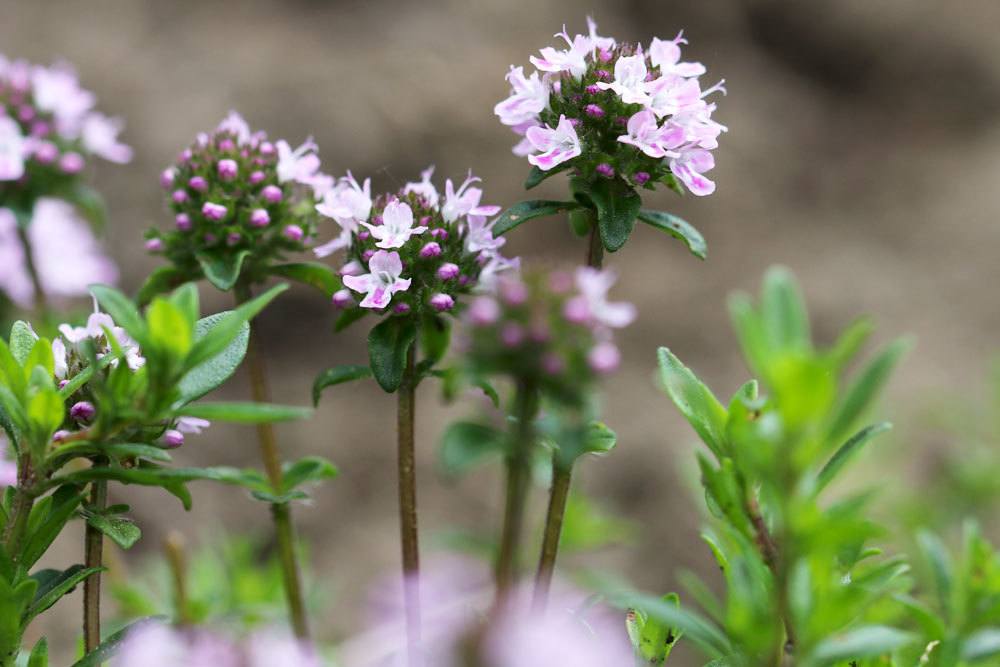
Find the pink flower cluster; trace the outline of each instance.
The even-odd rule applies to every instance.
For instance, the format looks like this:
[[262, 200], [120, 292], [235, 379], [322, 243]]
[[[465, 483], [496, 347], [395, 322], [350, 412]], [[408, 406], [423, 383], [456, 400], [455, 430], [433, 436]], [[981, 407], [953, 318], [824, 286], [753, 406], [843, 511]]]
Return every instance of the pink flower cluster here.
[[581, 267], [572, 275], [564, 273], [529, 276], [527, 280], [507, 276], [500, 280], [494, 294], [479, 296], [472, 301], [465, 316], [469, 327], [468, 358], [474, 372], [481, 374], [504, 374], [538, 387], [555, 398], [575, 403], [583, 399], [583, 392], [598, 376], [616, 371], [622, 355], [611, 339], [613, 330], [629, 325], [636, 318], [636, 308], [630, 303], [608, 301], [608, 293], [617, 278], [612, 271]]
[[[85, 295], [90, 284], [97, 283], [114, 284], [118, 278], [118, 270], [94, 237], [88, 224], [80, 218], [73, 206], [59, 199], [41, 198], [35, 203], [31, 222], [24, 231], [31, 250], [33, 263], [41, 288], [48, 298], [69, 298]], [[20, 237], [17, 220], [13, 212], [5, 208], [0, 208], [0, 291], [19, 306], [26, 308], [33, 306], [36, 295], [27, 260], [27, 253]]]
[[10, 61], [0, 54], [0, 182], [14, 182], [20, 187], [28, 186], [33, 179], [57, 179], [78, 174], [84, 168], [87, 154], [118, 163], [127, 163], [132, 158], [132, 149], [117, 139], [123, 125], [119, 119], [107, 117], [94, 109], [96, 98], [93, 93], [82, 88], [75, 72], [69, 64], [61, 63], [46, 67], [21, 60]]
[[595, 23], [588, 17], [589, 34], [572, 37], [564, 30], [555, 36], [567, 42], [564, 49], [548, 47], [529, 59], [538, 70], [526, 76], [523, 67], [512, 67], [506, 78], [512, 87], [510, 96], [496, 105], [495, 112], [502, 122], [523, 138], [514, 149], [515, 154], [527, 156], [530, 163], [544, 172], [567, 163], [587, 178], [612, 178], [619, 175], [638, 186], [650, 187], [659, 180], [677, 179], [696, 195], [708, 195], [715, 191], [715, 183], [703, 175], [714, 167], [713, 151], [725, 127], [712, 119], [716, 105], [705, 100], [713, 92], [725, 92], [722, 82], [703, 90], [698, 78], [707, 71], [701, 63], [681, 61], [681, 45], [687, 43], [681, 33], [671, 40], [653, 39], [649, 46], [616, 43], [613, 38], [598, 36]]
[[320, 667], [322, 662], [312, 649], [285, 634], [267, 631], [255, 633], [243, 641], [237, 642], [223, 635], [199, 629], [178, 629], [153, 621], [138, 626], [129, 632], [112, 662], [113, 667]]
[[482, 189], [476, 186], [480, 179], [471, 175], [458, 187], [448, 178], [443, 194], [430, 182], [434, 170], [432, 166], [423, 172], [421, 181], [408, 183], [397, 193], [372, 196], [370, 178], [361, 184], [349, 173], [328, 190], [316, 210], [339, 225], [340, 233], [329, 242], [314, 249], [321, 258], [342, 250], [346, 255], [340, 271], [345, 288], [334, 295], [334, 304], [343, 309], [359, 308], [382, 311], [392, 305], [392, 312], [399, 315], [452, 311], [460, 295], [492, 284], [497, 274], [519, 267], [518, 261], [504, 258], [499, 251], [506, 239], [494, 237], [489, 218], [499, 212], [499, 206], [481, 204]]
[[321, 172], [317, 146], [310, 138], [296, 149], [283, 140], [271, 142], [263, 131], [253, 132], [239, 113], [231, 112], [212, 133], [200, 133], [192, 146], [181, 153], [176, 164], [161, 173], [160, 183], [169, 193], [170, 207], [174, 217], [174, 229], [168, 232], [152, 231], [148, 233], [147, 251], [165, 254], [181, 270], [199, 271], [199, 257], [224, 258], [249, 253], [248, 263], [252, 267], [280, 257], [285, 251], [300, 251], [315, 236], [315, 221], [311, 205], [334, 187], [334, 179]]
[[0, 490], [8, 486], [13, 486], [17, 484], [17, 465], [12, 461], [7, 460], [7, 452], [9, 448], [8, 442], [4, 436], [0, 434]]

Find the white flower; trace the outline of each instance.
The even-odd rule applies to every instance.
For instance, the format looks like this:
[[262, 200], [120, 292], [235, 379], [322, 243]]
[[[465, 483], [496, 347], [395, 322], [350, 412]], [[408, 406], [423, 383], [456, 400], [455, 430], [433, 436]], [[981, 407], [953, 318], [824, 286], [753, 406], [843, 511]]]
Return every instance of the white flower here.
[[551, 47], [540, 49], [541, 57], [531, 56], [530, 60], [539, 70], [549, 72], [557, 72], [568, 71], [576, 79], [580, 79], [587, 69], [586, 55], [592, 52], [593, 47], [589, 37], [582, 35], [577, 35], [571, 40], [564, 27], [563, 32], [557, 33], [554, 37], [562, 37], [567, 43], [569, 48], [561, 51]]
[[488, 222], [488, 216], [469, 215], [467, 219], [468, 225], [464, 242], [466, 251], [470, 253], [478, 253], [482, 251], [494, 251], [503, 246], [507, 240], [502, 237], [495, 237], [493, 231], [494, 222]]
[[545, 171], [549, 170], [561, 163], [579, 156], [582, 151], [581, 143], [573, 125], [565, 116], [561, 115], [557, 127], [553, 129], [548, 127], [536, 127], [528, 128], [526, 132], [526, 138], [538, 154], [529, 155], [528, 159], [530, 163]]
[[176, 425], [176, 429], [182, 433], [199, 434], [206, 428], [210, 427], [211, 422], [204, 419], [193, 417], [182, 416], [177, 419]]
[[389, 305], [392, 295], [400, 291], [405, 291], [410, 288], [411, 280], [400, 278], [403, 269], [401, 259], [398, 253], [381, 250], [375, 252], [369, 262], [370, 273], [357, 276], [344, 276], [343, 281], [345, 286], [359, 293], [366, 293], [365, 298], [361, 301], [360, 306], [365, 308], [382, 309]]
[[277, 141], [275, 145], [278, 151], [277, 174], [279, 182], [293, 181], [311, 186], [321, 164], [319, 158], [315, 153], [317, 146], [310, 137], [298, 148], [292, 150], [289, 144], [283, 140]]
[[81, 88], [76, 74], [72, 67], [64, 63], [48, 67], [36, 66], [31, 69], [32, 92], [35, 104], [38, 108], [55, 116], [57, 128], [66, 138], [77, 138], [85, 115], [94, 106], [96, 99], [92, 93]]
[[456, 192], [450, 179], [446, 180], [445, 201], [441, 208], [442, 219], [448, 223], [453, 222], [463, 216], [470, 215], [494, 215], [500, 211], [500, 206], [480, 206], [482, 192], [481, 188], [469, 187], [474, 183], [482, 180], [473, 176], [470, 171], [467, 178]]
[[367, 222], [360, 223], [366, 227], [377, 241], [376, 246], [385, 249], [401, 248], [412, 236], [421, 234], [427, 230], [426, 226], [413, 227], [414, 218], [412, 210], [408, 204], [397, 201], [391, 201], [385, 208], [382, 214], [382, 225], [373, 225]]
[[660, 69], [661, 75], [674, 74], [684, 77], [696, 77], [705, 73], [707, 68], [700, 62], [680, 62], [681, 53], [680, 44], [686, 44], [687, 40], [683, 38], [683, 31], [681, 31], [674, 40], [666, 41], [654, 37], [650, 45], [649, 52], [651, 63]]
[[124, 126], [121, 119], [107, 117], [97, 112], [92, 112], [84, 119], [81, 131], [81, 136], [84, 147], [90, 152], [112, 162], [120, 164], [128, 163], [132, 158], [133, 153], [132, 148], [118, 141], [118, 136]]
[[512, 92], [510, 96], [496, 105], [494, 111], [504, 125], [514, 126], [533, 121], [537, 124], [538, 115], [548, 106], [550, 93], [550, 89], [547, 80], [539, 76], [538, 72], [533, 72], [529, 78], [524, 77], [523, 67], [512, 67], [505, 78], [511, 85]]
[[579, 307], [586, 312], [591, 323], [602, 327], [619, 328], [627, 326], [635, 319], [637, 312], [634, 305], [626, 302], [611, 303], [607, 299], [607, 293], [617, 279], [615, 272], [608, 269], [602, 271], [591, 267], [579, 267], [575, 275], [576, 285], [580, 294], [567, 303], [567, 309], [572, 310]]
[[403, 192], [405, 194], [415, 193], [424, 198], [430, 208], [437, 208], [439, 201], [439, 194], [430, 179], [433, 175], [435, 168], [433, 165], [421, 172], [421, 181], [417, 182], [408, 182], [405, 186]]
[[517, 273], [520, 269], [520, 258], [516, 258], [510, 259], [503, 257], [498, 254], [493, 254], [480, 273], [476, 287], [476, 291], [489, 293], [495, 290], [501, 273], [512, 272]]
[[623, 102], [630, 104], [647, 104], [649, 97], [646, 91], [646, 79], [648, 72], [644, 56], [641, 52], [636, 55], [620, 57], [615, 65], [615, 79], [612, 83], [598, 82], [597, 86], [603, 90], [612, 90], [622, 98]]
[[245, 119], [237, 112], [232, 110], [223, 121], [222, 120], [216, 129], [216, 132], [227, 132], [232, 134], [236, 137], [238, 145], [242, 146], [251, 142], [251, 131], [249, 126]]
[[0, 120], [0, 181], [11, 181], [20, 179], [24, 173], [24, 140], [18, 123], [8, 116], [2, 116]]

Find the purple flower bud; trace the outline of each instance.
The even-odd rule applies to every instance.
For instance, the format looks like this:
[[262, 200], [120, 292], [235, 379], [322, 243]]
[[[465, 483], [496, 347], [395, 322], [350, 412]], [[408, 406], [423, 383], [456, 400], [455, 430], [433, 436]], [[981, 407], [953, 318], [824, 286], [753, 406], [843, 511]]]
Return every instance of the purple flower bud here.
[[253, 210], [250, 217], [250, 224], [255, 227], [262, 227], [267, 226], [270, 222], [270, 217], [268, 211], [262, 208], [258, 208]]
[[569, 118], [568, 120], [571, 125], [575, 128], [579, 128], [581, 124], [581, 120], [576, 118]]
[[264, 141], [260, 146], [260, 153], [266, 156], [270, 156], [275, 154], [275, 146], [270, 142]]
[[339, 271], [340, 276], [357, 276], [365, 273], [365, 269], [357, 260], [351, 260], [351, 261], [343, 265]]
[[369, 231], [367, 230], [362, 230], [358, 232], [358, 237], [359, 241], [365, 241], [369, 239], [371, 235]]
[[250, 173], [249, 181], [251, 185], [256, 185], [265, 180], [266, 174], [262, 171], [258, 170]]
[[595, 84], [591, 84], [586, 87], [586, 92], [592, 95], [595, 95], [603, 92], [600, 87]]
[[397, 314], [405, 314], [410, 313], [411, 309], [410, 305], [406, 303], [401, 302], [393, 305], [393, 311]]
[[33, 107], [26, 105], [19, 107], [18, 114], [18, 119], [24, 122], [29, 122], [35, 117], [36, 113], [35, 109]]
[[471, 278], [467, 275], [459, 275], [458, 281], [459, 287], [465, 287], [471, 283]]
[[184, 149], [179, 155], [179, 161], [186, 163], [192, 158], [192, 151], [189, 149]]
[[207, 233], [203, 235], [203, 239], [204, 243], [208, 245], [212, 245], [216, 243], [218, 239], [216, 235], [211, 233]]
[[159, 183], [165, 189], [169, 188], [173, 185], [175, 178], [175, 172], [173, 168], [168, 168], [161, 172]]
[[228, 138], [224, 138], [219, 142], [218, 146], [220, 150], [225, 151], [233, 151], [236, 147], [234, 142]]
[[150, 252], [158, 252], [163, 250], [163, 243], [161, 239], [157, 238], [150, 238], [145, 243], [145, 249]]
[[545, 373], [549, 375], [557, 375], [563, 371], [565, 365], [560, 357], [556, 354], [550, 352], [544, 356], [541, 362], [542, 368]]
[[591, 315], [587, 300], [581, 296], [576, 296], [565, 303], [563, 310], [563, 315], [567, 321], [576, 324], [583, 324], [589, 321]]
[[238, 174], [238, 166], [234, 159], [223, 159], [218, 162], [217, 167], [217, 172], [220, 178], [225, 181], [232, 181]]
[[365, 263], [369, 262], [373, 256], [375, 251], [370, 249], [366, 250], [362, 253], [362, 258]]
[[338, 308], [346, 308], [352, 306], [355, 302], [352, 292], [348, 289], [344, 288], [344, 289], [339, 290], [332, 295], [332, 303]]
[[36, 120], [32, 125], [30, 131], [31, 137], [40, 138], [47, 136], [51, 130], [50, 124], [41, 120]]
[[421, 258], [432, 258], [440, 256], [442, 254], [442, 250], [439, 244], [433, 241], [426, 244], [420, 249], [419, 254]]
[[191, 189], [201, 193], [207, 192], [208, 188], [208, 184], [205, 178], [201, 176], [192, 176], [188, 181], [188, 185]]
[[304, 232], [300, 226], [296, 225], [287, 225], [283, 230], [283, 235], [290, 240], [296, 242], [301, 241], [304, 236]]
[[172, 200], [176, 203], [181, 204], [186, 202], [189, 200], [189, 196], [186, 191], [178, 189], [180, 190], [175, 190], [172, 194]]
[[457, 277], [460, 273], [460, 269], [456, 264], [449, 262], [442, 264], [437, 270], [436, 274], [439, 279], [445, 281], [451, 280]]
[[644, 171], [640, 171], [633, 174], [633, 179], [634, 183], [641, 186], [645, 184], [649, 181], [651, 177], [649, 173]]
[[615, 119], [615, 122], [619, 125], [624, 126], [622, 127], [627, 126], [628, 120], [629, 119], [624, 116], [620, 116]]
[[501, 310], [499, 305], [494, 298], [486, 296], [479, 296], [472, 301], [468, 310], [468, 316], [471, 323], [476, 326], [488, 326], [493, 324], [499, 319]]
[[68, 174], [77, 174], [84, 168], [85, 162], [83, 157], [78, 152], [68, 152], [62, 156], [59, 162], [59, 167], [62, 172]]
[[518, 324], [514, 323], [509, 323], [503, 326], [500, 335], [501, 340], [504, 345], [510, 348], [516, 347], [524, 341], [525, 335], [524, 329]]
[[430, 231], [431, 236], [442, 241], [448, 240], [449, 235], [448, 231], [444, 228], [435, 228]]
[[453, 297], [445, 293], [439, 293], [432, 296], [429, 301], [430, 305], [438, 312], [443, 312], [451, 310], [455, 304]]
[[228, 211], [226, 207], [221, 205], [210, 202], [207, 202], [203, 204], [201, 211], [205, 218], [212, 221], [220, 221], [227, 215]]
[[557, 95], [561, 94], [561, 81], [557, 79], [552, 84], [552, 88], [553, 92]]
[[599, 53], [599, 58], [601, 62], [606, 63], [610, 62], [613, 58], [613, 54], [610, 50], [606, 49], [601, 49]]
[[238, 244], [242, 239], [242, 235], [238, 232], [230, 232], [227, 236], [227, 244], [230, 246], [234, 246]]
[[59, 152], [58, 148], [51, 142], [46, 141], [40, 143], [35, 150], [34, 156], [37, 161], [42, 164], [52, 164], [58, 158]]
[[74, 404], [70, 409], [70, 417], [77, 421], [89, 422], [95, 416], [96, 412], [95, 406], [91, 403], [86, 401], [81, 401]]
[[422, 216], [419, 221], [419, 226], [429, 226], [429, 225], [431, 221], [431, 217], [429, 216]]
[[58, 385], [58, 389], [63, 389], [68, 383], [69, 385], [69, 381], [68, 379], [64, 379], [59, 381]]
[[67, 437], [71, 435], [71, 432], [67, 430], [57, 430], [52, 437], [52, 441], [58, 443], [65, 441]]
[[180, 431], [173, 429], [169, 429], [164, 432], [161, 443], [167, 448], [172, 449], [181, 447], [184, 443], [184, 435]]
[[603, 81], [608, 81], [612, 79], [611, 73], [606, 70], [601, 69], [595, 72], [597, 78]]
[[192, 225], [189, 214], [184, 213], [180, 213], [175, 216], [175, 224], [177, 229], [181, 231], [188, 231], [191, 229]]
[[597, 173], [604, 177], [609, 178], [614, 177], [615, 171], [613, 167], [608, 163], [599, 163], [595, 169]]
[[596, 104], [588, 104], [585, 108], [585, 113], [589, 116], [593, 118], [600, 118], [604, 117], [605, 113], [604, 109], [600, 106]]
[[268, 203], [275, 204], [282, 201], [283, 195], [281, 188], [273, 184], [265, 187], [261, 193], [263, 197]]
[[620, 365], [621, 356], [617, 347], [612, 343], [606, 341], [598, 344], [588, 353], [588, 363], [595, 372], [602, 374], [607, 374], [615, 371]]

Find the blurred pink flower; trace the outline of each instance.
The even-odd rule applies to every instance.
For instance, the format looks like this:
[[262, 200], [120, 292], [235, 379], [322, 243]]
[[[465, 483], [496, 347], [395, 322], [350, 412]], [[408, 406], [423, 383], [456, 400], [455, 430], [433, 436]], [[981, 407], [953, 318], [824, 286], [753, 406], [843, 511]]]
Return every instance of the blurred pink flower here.
[[6, 438], [0, 434], [0, 489], [9, 486], [13, 486], [17, 484], [17, 465], [12, 461], [6, 460], [8, 445]]
[[431, 180], [435, 170], [433, 165], [421, 172], [421, 181], [417, 182], [408, 182], [403, 189], [404, 194], [415, 193], [424, 198], [430, 208], [434, 208], [438, 206], [440, 196]]
[[131, 147], [120, 142], [118, 136], [123, 127], [123, 123], [120, 119], [108, 117], [96, 112], [92, 112], [84, 119], [82, 127], [82, 141], [85, 148], [90, 152], [109, 161], [120, 164], [128, 163], [132, 158], [133, 152]]
[[24, 173], [24, 155], [25, 149], [24, 140], [18, 123], [11, 118], [3, 115], [0, 119], [0, 181], [11, 181], [20, 179]]
[[235, 642], [224, 636], [201, 629], [177, 629], [152, 620], [139, 626], [129, 632], [111, 663], [112, 667], [321, 667], [322, 663], [311, 649], [286, 634], [268, 630], [256, 632], [242, 642]]
[[316, 176], [320, 166], [320, 159], [316, 154], [317, 146], [310, 137], [298, 148], [293, 150], [285, 140], [280, 140], [275, 143], [278, 153], [277, 174], [279, 182], [293, 181], [304, 184], [310, 185]]
[[575, 280], [579, 295], [569, 300], [566, 304], [567, 315], [571, 320], [585, 313], [587, 321], [599, 327], [612, 328], [622, 328], [633, 322], [637, 314], [635, 305], [625, 302], [608, 302], [607, 293], [617, 280], [617, 276], [612, 269], [599, 270], [591, 267], [581, 267], [576, 270]]
[[[118, 271], [114, 263], [103, 253], [86, 222], [82, 221], [71, 205], [59, 199], [43, 198], [37, 201], [27, 233], [40, 283], [47, 296], [69, 298], [87, 294], [87, 287], [94, 283], [115, 283], [118, 278]], [[34, 291], [25, 261], [25, 254], [18, 235], [16, 217], [7, 209], [0, 209], [0, 260], [0, 290], [21, 307], [30, 307], [34, 301]]]

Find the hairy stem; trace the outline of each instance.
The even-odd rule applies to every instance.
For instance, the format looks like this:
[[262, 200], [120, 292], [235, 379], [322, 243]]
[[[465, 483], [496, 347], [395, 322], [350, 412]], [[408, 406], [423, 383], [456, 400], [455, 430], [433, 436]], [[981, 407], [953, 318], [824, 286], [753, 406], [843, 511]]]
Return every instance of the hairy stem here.
[[35, 308], [39, 316], [48, 324], [49, 314], [47, 296], [40, 278], [34, 258], [30, 241], [27, 234], [27, 230], [19, 227], [18, 234], [23, 250], [25, 262], [25, 266], [29, 275], [33, 287]]
[[778, 585], [779, 608], [785, 630], [785, 641], [782, 647], [778, 652], [778, 665], [783, 664], [786, 656], [790, 656], [794, 653], [795, 643], [794, 630], [789, 619], [786, 600], [787, 594], [787, 583], [784, 569], [781, 564], [778, 545], [767, 526], [762, 516], [757, 499], [751, 496], [747, 503], [747, 512], [755, 532], [757, 545], [765, 563], [771, 570]]
[[553, 477], [545, 525], [541, 555], [536, 577], [533, 604], [536, 611], [543, 611], [547, 604], [549, 592], [555, 568], [564, 517], [571, 483], [572, 473], [572, 465], [560, 465], [553, 456]]
[[[97, 572], [85, 579], [83, 585], [83, 628], [85, 652], [89, 653], [97, 648], [101, 642], [101, 573]], [[86, 568], [97, 568], [102, 566], [103, 558], [104, 534], [88, 522], [85, 531], [85, 560], [84, 564]], [[104, 510], [107, 504], [107, 481], [102, 480], [92, 482], [88, 506], [91, 510], [97, 512]], [[96, 462], [95, 465], [104, 465]]]
[[530, 456], [534, 438], [534, 419], [537, 408], [537, 394], [533, 387], [522, 384], [518, 386], [515, 398], [515, 413], [517, 420], [516, 434], [506, 461], [507, 467], [507, 479], [504, 518], [496, 566], [496, 608], [501, 608], [506, 602], [517, 578], [518, 558], [530, 477]]
[[397, 392], [398, 482], [402, 562], [410, 667], [420, 664], [419, 646], [421, 635], [421, 624], [419, 582], [419, 547], [415, 463], [415, 393], [417, 382], [415, 371], [417, 350], [415, 344], [408, 353], [403, 380]]
[[[285, 503], [271, 505], [271, 511], [290, 620], [295, 635], [300, 639], [309, 639], [309, 629], [302, 590], [300, 571], [295, 546], [295, 537], [289, 505]], [[280, 456], [272, 424], [262, 423], [256, 426], [263, 464], [270, 483], [275, 492], [279, 493], [283, 486], [283, 474]], [[247, 353], [252, 397], [255, 402], [266, 403], [271, 400], [264, 361], [257, 343], [256, 332], [252, 329]], [[248, 284], [241, 282], [234, 287], [237, 304], [245, 303], [253, 297]]]
[[29, 517], [34, 503], [35, 497], [31, 490], [31, 486], [33, 482], [33, 470], [31, 465], [30, 456], [26, 453], [22, 453], [18, 461], [18, 483], [15, 489], [13, 503], [10, 516], [4, 532], [3, 539], [7, 552], [15, 562], [19, 561], [21, 544], [27, 530]]
[[596, 219], [592, 223], [589, 239], [586, 261], [587, 265], [597, 269], [601, 269], [603, 265], [604, 249]]

